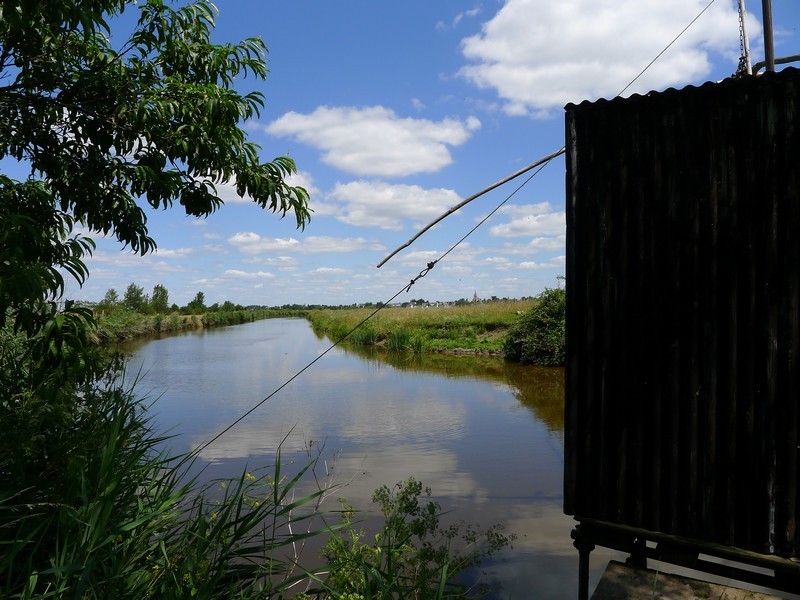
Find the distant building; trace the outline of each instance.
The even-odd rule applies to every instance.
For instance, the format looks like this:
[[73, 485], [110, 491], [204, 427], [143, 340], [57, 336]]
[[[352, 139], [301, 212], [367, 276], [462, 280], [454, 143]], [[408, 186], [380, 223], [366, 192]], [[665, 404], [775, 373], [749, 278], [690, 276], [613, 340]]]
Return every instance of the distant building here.
[[476, 303], [480, 302], [480, 299], [478, 295], [476, 290], [474, 293], [473, 299], [473, 303]]

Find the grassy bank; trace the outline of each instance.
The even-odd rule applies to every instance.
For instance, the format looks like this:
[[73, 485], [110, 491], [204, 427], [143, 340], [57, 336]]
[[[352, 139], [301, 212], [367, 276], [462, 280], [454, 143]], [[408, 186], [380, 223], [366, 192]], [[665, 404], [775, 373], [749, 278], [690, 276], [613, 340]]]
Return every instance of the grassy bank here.
[[[470, 304], [462, 306], [401, 308], [384, 308], [365, 324], [347, 338], [350, 343], [369, 346], [373, 345], [392, 350], [408, 350], [416, 352], [442, 352], [497, 355], [502, 354], [503, 340], [506, 332], [519, 317], [519, 313], [530, 308], [533, 301], [512, 300]], [[340, 339], [371, 314], [375, 309], [310, 310], [307, 316], [317, 334], [324, 334], [333, 340]]]
[[303, 311], [276, 309], [264, 309], [221, 311], [206, 312], [202, 314], [185, 315], [178, 312], [146, 315], [135, 311], [119, 308], [106, 314], [96, 315], [97, 327], [95, 334], [96, 341], [100, 343], [129, 340], [139, 337], [221, 326], [240, 324], [268, 318], [279, 318], [305, 316]]

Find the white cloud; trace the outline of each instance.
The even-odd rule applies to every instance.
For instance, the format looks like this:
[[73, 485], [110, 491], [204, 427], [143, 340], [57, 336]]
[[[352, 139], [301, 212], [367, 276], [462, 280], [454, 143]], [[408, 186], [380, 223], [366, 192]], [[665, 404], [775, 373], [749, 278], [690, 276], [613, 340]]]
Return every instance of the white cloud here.
[[541, 202], [541, 203], [521, 205], [513, 204], [507, 204], [498, 211], [501, 214], [506, 214], [515, 217], [526, 217], [533, 213], [549, 213], [554, 211], [549, 202]]
[[[355, 238], [340, 238], [328, 236], [308, 236], [301, 241], [293, 238], [274, 238], [264, 237], [252, 232], [240, 232], [229, 238], [228, 242], [242, 252], [246, 254], [256, 254], [268, 252], [283, 252], [292, 251], [303, 254], [318, 253], [329, 253], [333, 252], [342, 253], [354, 252], [367, 249], [372, 250], [384, 250], [383, 246], [376, 242], [361, 237]], [[280, 261], [285, 263], [290, 261], [289, 257], [281, 256]]]
[[260, 271], [258, 272], [248, 272], [240, 270], [226, 270], [224, 273], [226, 276], [239, 279], [273, 279], [276, 277], [272, 273]]
[[[494, 17], [483, 25], [481, 33], [461, 40], [464, 57], [473, 62], [459, 73], [480, 88], [492, 88], [505, 103], [504, 110], [511, 115], [540, 115], [571, 102], [615, 97], [654, 58], [676, 37], [707, 4], [706, 0], [561, 0], [557, 2], [543, 2], [539, 0], [508, 0]], [[732, 1], [714, 3], [626, 93], [639, 93], [690, 83], [708, 75], [711, 69], [710, 51], [724, 53], [731, 61], [731, 71], [735, 70], [739, 47], [738, 16]]]
[[160, 258], [171, 258], [184, 257], [194, 253], [196, 249], [192, 248], [184, 247], [185, 248], [171, 249], [166, 249], [158, 248], [152, 253], [156, 256]]
[[474, 17], [479, 14], [481, 10], [479, 6], [459, 13], [455, 16], [449, 24], [447, 24], [443, 21], [437, 22], [436, 27], [437, 30], [453, 29], [457, 27], [462, 20], [466, 17]]
[[403, 219], [411, 219], [421, 221], [434, 219], [454, 205], [461, 199], [453, 190], [439, 188], [435, 189], [427, 189], [414, 185], [394, 185], [383, 182], [357, 181], [345, 184], [337, 183], [330, 195], [330, 199], [340, 202], [344, 205], [337, 217], [340, 221], [357, 226], [373, 226], [391, 230], [403, 230]]
[[557, 235], [559, 236], [547, 237], [539, 237], [535, 238], [528, 244], [528, 248], [537, 251], [564, 249], [566, 245], [566, 235]]
[[361, 237], [349, 238], [340, 238], [329, 236], [309, 236], [303, 240], [303, 251], [307, 253], [346, 253], [367, 250], [382, 251], [386, 248], [378, 242]]
[[446, 273], [455, 276], [460, 276], [469, 274], [473, 272], [471, 268], [461, 265], [456, 265], [450, 266], [446, 265], [441, 268], [443, 273]]
[[358, 108], [350, 107], [329, 108], [324, 106], [307, 115], [291, 112], [285, 114], [267, 126], [266, 131], [272, 135], [294, 138], [322, 151], [325, 163], [346, 172], [361, 176], [400, 177], [418, 173], [431, 173], [437, 171], [453, 162], [448, 146], [459, 146], [468, 140], [472, 132], [480, 127], [478, 119], [471, 116], [464, 121], [448, 118], [435, 122], [423, 119], [401, 118], [390, 109], [379, 106]]
[[276, 238], [262, 237], [255, 233], [251, 232], [240, 232], [229, 238], [228, 242], [236, 247], [242, 252], [252, 254], [264, 252], [268, 252], [294, 250], [300, 246], [300, 242], [294, 238]]
[[[552, 212], [552, 208], [547, 202], [529, 205], [513, 205], [505, 207], [500, 211], [513, 217], [510, 222], [490, 227], [490, 234], [495, 237], [550, 236], [564, 236], [566, 228], [565, 212]], [[541, 247], [545, 243], [539, 242]]]
[[345, 269], [341, 268], [321, 267], [310, 272], [311, 274], [328, 275], [334, 275], [345, 274], [349, 272]]
[[[236, 180], [230, 180], [232, 181], [216, 183], [215, 187], [217, 194], [224, 203], [229, 204], [248, 204], [253, 202], [252, 196], [246, 195], [243, 197], [239, 196], [236, 187]], [[286, 178], [286, 183], [291, 186], [299, 186], [305, 188], [309, 195], [313, 198], [319, 193], [319, 189], [314, 185], [313, 178], [309, 173], [303, 171], [299, 171]]]
[[519, 263], [518, 268], [525, 270], [538, 270], [559, 267], [563, 266], [564, 261], [562, 256], [550, 261], [539, 263], [532, 261], [527, 261]]

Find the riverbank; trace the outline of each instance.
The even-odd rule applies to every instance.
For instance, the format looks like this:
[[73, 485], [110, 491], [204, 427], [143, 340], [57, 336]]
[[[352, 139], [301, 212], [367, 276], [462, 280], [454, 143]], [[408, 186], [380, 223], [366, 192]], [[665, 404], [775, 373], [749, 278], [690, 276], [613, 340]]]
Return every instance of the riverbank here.
[[[507, 331], [519, 319], [520, 313], [530, 308], [534, 302], [530, 300], [510, 300], [508, 301], [480, 302], [459, 306], [426, 306], [410, 308], [385, 308], [347, 337], [347, 342], [356, 345], [381, 347], [390, 350], [402, 350], [416, 352], [433, 352], [454, 354], [502, 356], [503, 340]], [[306, 317], [317, 335], [326, 335], [333, 341], [341, 339], [373, 313], [375, 309], [360, 309], [310, 310]]]
[[108, 313], [95, 315], [97, 327], [93, 333], [94, 341], [99, 344], [125, 341], [141, 337], [152, 336], [183, 331], [239, 324], [263, 319], [276, 318], [301, 317], [305, 316], [305, 311], [278, 309], [264, 309], [221, 311], [211, 311], [200, 314], [185, 315], [178, 312], [148, 315], [119, 308]]

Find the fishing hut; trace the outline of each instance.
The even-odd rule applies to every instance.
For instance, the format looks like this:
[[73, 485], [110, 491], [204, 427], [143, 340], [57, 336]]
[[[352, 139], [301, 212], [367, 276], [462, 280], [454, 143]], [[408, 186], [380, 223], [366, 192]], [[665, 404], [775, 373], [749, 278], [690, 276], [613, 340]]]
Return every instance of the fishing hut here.
[[629, 553], [631, 564], [644, 565], [651, 559], [787, 592], [800, 593], [800, 495], [800, 70], [789, 67], [782, 71], [638, 96], [570, 105], [566, 107], [567, 169], [567, 336], [564, 511], [578, 521], [573, 535], [580, 557], [580, 597], [587, 598], [590, 551], [597, 545]]

